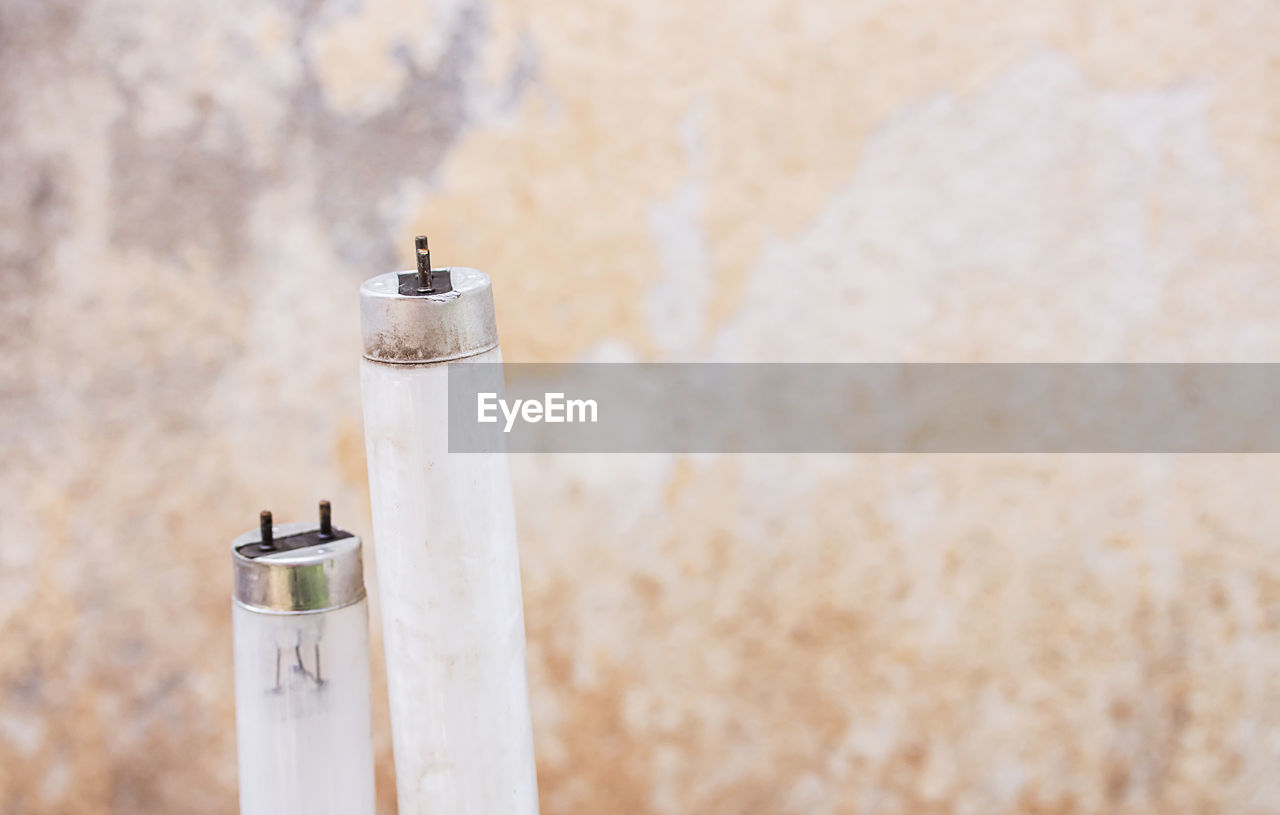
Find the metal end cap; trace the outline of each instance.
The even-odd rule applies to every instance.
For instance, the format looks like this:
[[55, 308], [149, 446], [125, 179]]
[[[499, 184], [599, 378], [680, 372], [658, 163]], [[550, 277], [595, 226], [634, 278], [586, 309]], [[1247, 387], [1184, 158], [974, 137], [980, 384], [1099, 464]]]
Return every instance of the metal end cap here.
[[362, 333], [365, 358], [386, 363], [417, 364], [446, 361], [480, 354], [497, 346], [498, 340], [491, 281], [487, 275], [473, 268], [450, 267], [452, 290], [438, 294], [405, 295], [400, 293], [400, 272], [388, 272], [365, 281], [360, 288]]
[[[249, 557], [238, 551], [244, 546], [261, 543], [261, 532], [256, 528], [239, 536], [232, 543], [234, 598], [237, 603], [253, 610], [269, 613], [312, 613], [342, 608], [365, 598], [361, 555], [361, 539], [357, 536], [344, 537], [303, 547]], [[303, 533], [319, 531], [319, 525], [311, 523], [278, 524], [274, 528], [276, 540]]]

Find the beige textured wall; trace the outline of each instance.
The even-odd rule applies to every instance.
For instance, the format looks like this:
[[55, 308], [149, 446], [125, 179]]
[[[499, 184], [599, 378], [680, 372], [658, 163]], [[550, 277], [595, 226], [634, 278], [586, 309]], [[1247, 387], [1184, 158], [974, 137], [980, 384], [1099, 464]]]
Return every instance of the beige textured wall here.
[[[233, 813], [235, 784], [226, 543], [268, 506], [283, 520], [310, 516], [315, 499], [331, 497], [341, 524], [369, 530], [357, 382], [356, 287], [363, 278], [407, 262], [411, 235], [427, 230], [439, 261], [483, 267], [494, 277], [506, 356], [513, 360], [1280, 360], [1280, 6], [1273, 1], [925, 2], [742, 0], [735, 2], [314, 1], [2, 0], [0, 19], [0, 808], [3, 813]], [[1280, 461], [1266, 457], [635, 457], [523, 457], [514, 461], [544, 813], [1280, 813]], [[384, 700], [377, 726], [382, 809], [394, 810]], [[779, 268], [795, 286], [765, 294]]]

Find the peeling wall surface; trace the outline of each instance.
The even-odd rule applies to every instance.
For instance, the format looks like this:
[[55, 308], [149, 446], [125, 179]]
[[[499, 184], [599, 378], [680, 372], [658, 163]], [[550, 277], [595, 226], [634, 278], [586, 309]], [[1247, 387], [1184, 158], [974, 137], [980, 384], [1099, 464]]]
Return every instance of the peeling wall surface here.
[[[1280, 350], [1280, 5], [1271, 0], [949, 2], [742, 0], [738, 2], [263, 0], [0, 0], [0, 811], [7, 813], [230, 813], [237, 807], [227, 543], [270, 507], [281, 521], [311, 518], [316, 499], [330, 498], [342, 527], [370, 530], [357, 374], [359, 282], [409, 262], [413, 234], [428, 232], [437, 262], [484, 268], [492, 277], [508, 361], [1278, 361]], [[1280, 813], [1280, 458], [1261, 456], [513, 456], [543, 813], [973, 813]], [[395, 810], [385, 693], [375, 697], [380, 807]]]

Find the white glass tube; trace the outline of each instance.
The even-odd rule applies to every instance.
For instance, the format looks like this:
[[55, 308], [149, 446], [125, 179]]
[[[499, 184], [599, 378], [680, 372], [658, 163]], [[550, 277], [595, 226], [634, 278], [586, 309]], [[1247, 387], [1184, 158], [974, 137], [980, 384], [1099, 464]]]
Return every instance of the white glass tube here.
[[367, 600], [337, 610], [302, 614], [274, 614], [254, 611], [237, 604], [233, 610], [241, 815], [371, 815], [374, 811]]
[[233, 615], [240, 808], [241, 815], [372, 815], [375, 811], [374, 769], [372, 748], [368, 612], [360, 569], [360, 539], [340, 531], [322, 537], [315, 525], [293, 524], [276, 527], [276, 538], [263, 545], [258, 533], [246, 533], [233, 544], [236, 588]]
[[380, 603], [384, 633], [400, 815], [535, 815], [538, 805], [525, 658], [525, 637], [511, 484], [505, 454], [448, 454], [447, 383], [449, 365], [502, 361], [498, 348], [461, 360], [428, 364], [398, 364], [362, 359], [362, 387]]

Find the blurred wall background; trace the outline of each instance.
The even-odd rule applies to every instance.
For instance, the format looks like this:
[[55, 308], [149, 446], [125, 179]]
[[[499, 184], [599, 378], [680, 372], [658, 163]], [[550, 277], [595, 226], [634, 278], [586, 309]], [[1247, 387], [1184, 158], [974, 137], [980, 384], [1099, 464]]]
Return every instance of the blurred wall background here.
[[[762, 0], [722, 3], [316, 0], [202, 2], [4, 0], [0, 16], [0, 811], [7, 813], [204, 813], [236, 811], [227, 542], [270, 507], [282, 521], [307, 517], [328, 496], [343, 527], [370, 529], [358, 389], [358, 283], [409, 261], [412, 234], [427, 231], [438, 263], [480, 266], [493, 276], [508, 360], [1263, 361], [1280, 359], [1280, 7], [1268, 0], [923, 3]], [[1280, 813], [1280, 463], [1269, 457], [584, 457], [515, 459], [541, 793], [544, 813]], [[395, 809], [384, 696], [377, 725], [381, 806]]]

